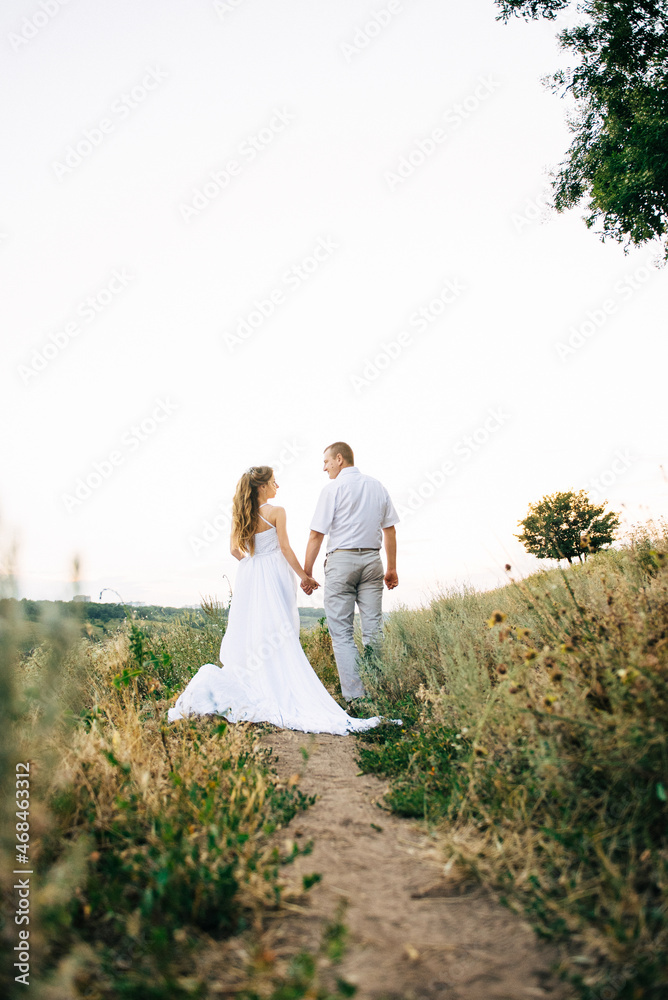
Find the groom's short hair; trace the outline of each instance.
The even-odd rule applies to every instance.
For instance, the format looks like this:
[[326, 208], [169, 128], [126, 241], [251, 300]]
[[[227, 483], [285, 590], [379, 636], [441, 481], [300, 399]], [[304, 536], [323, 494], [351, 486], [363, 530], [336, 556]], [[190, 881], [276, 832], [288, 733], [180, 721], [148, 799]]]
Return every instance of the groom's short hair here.
[[352, 448], [347, 443], [339, 441], [332, 444], [325, 449], [326, 452], [330, 452], [335, 458], [339, 453], [348, 465], [354, 465], [354, 456]]

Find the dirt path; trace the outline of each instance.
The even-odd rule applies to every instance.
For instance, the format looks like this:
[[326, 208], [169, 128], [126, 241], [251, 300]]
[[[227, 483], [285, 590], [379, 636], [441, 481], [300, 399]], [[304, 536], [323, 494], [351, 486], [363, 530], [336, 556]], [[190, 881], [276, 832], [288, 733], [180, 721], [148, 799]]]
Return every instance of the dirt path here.
[[[341, 897], [349, 902], [344, 919], [350, 931], [348, 947], [337, 973], [358, 987], [357, 1000], [446, 1000], [520, 1000], [543, 997], [560, 1000], [569, 995], [567, 988], [548, 972], [557, 952], [538, 941], [528, 924], [495, 901], [491, 893], [474, 883], [457, 881], [446, 875], [433, 841], [412, 822], [387, 813], [375, 805], [386, 789], [386, 783], [371, 775], [358, 776], [353, 738], [283, 732], [262, 736], [262, 745], [273, 747], [276, 766], [282, 778], [303, 771], [299, 787], [306, 793], [319, 795], [315, 805], [293, 819], [288, 831], [290, 836], [315, 840], [313, 853], [297, 860], [292, 876], [321, 872], [322, 880], [304, 897], [302, 910], [278, 916], [270, 927], [274, 945], [283, 952], [318, 946], [323, 925], [332, 918]], [[305, 764], [299, 747], [308, 749], [309, 759]]]

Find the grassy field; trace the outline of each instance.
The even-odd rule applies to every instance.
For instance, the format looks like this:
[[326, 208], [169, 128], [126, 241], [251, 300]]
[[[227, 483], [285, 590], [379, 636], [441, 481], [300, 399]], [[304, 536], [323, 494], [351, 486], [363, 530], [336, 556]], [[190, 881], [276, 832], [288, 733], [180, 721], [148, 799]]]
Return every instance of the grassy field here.
[[361, 769], [389, 776], [393, 782], [385, 804], [399, 814], [421, 818], [438, 834], [444, 858], [493, 886], [508, 905], [526, 915], [539, 934], [563, 945], [563, 972], [583, 1000], [662, 998], [668, 995], [668, 523], [643, 527], [623, 548], [604, 551], [567, 570], [551, 569], [514, 581], [495, 591], [447, 593], [421, 610], [397, 610], [386, 624], [383, 657], [367, 660], [364, 672], [372, 711], [406, 720], [404, 730], [384, 726], [358, 739]]
[[[39, 622], [43, 643], [23, 652], [26, 623], [20, 616], [20, 601], [0, 600], [0, 784], [2, 788], [0, 993], [8, 997], [25, 995], [26, 986], [15, 982], [19, 927], [13, 922], [17, 901], [15, 868], [30, 872], [29, 991], [43, 1000], [68, 1000], [78, 996], [96, 1000], [168, 1000], [209, 996], [207, 978], [196, 973], [199, 954], [235, 942], [226, 962], [226, 975], [240, 1000], [316, 997], [326, 1000], [352, 995], [345, 982], [331, 992], [320, 986], [320, 967], [340, 945], [343, 932], [335, 923], [318, 954], [300, 953], [281, 959], [265, 954], [262, 942], [264, 916], [281, 907], [286, 884], [294, 900], [318, 881], [318, 873], [290, 886], [289, 863], [312, 850], [310, 843], [298, 845], [287, 832], [291, 819], [313, 802], [299, 790], [297, 776], [281, 782], [272, 767], [271, 752], [258, 747], [262, 726], [230, 725], [215, 717], [166, 724], [166, 710], [202, 662], [216, 661], [226, 619], [225, 608], [210, 601], [195, 622], [188, 613], [167, 621], [128, 620], [103, 642], [81, 633], [81, 618], [51, 606]], [[19, 767], [17, 762], [29, 762], [29, 776]]]
[[[452, 591], [420, 609], [402, 609], [388, 616], [381, 653], [367, 653], [362, 667], [370, 698], [363, 713], [403, 717], [405, 727], [383, 726], [357, 739], [360, 768], [391, 778], [384, 807], [427, 824], [439, 842], [444, 860], [496, 888], [499, 897], [563, 950], [562, 971], [581, 1000], [659, 1000], [668, 994], [668, 524], [643, 527], [627, 545], [592, 556], [582, 565], [539, 572], [490, 592]], [[202, 718], [170, 727], [165, 712], [200, 664], [217, 660], [227, 609], [213, 600], [169, 620], [126, 619], [108, 636], [91, 635], [78, 615], [49, 607], [39, 620], [40, 645], [26, 645], [20, 601], [0, 600], [0, 781], [2, 788], [3, 954], [0, 987], [9, 996], [15, 985], [11, 954], [16, 941], [14, 867], [19, 867], [14, 796], [17, 761], [30, 761], [30, 865], [34, 869], [30, 931], [31, 983], [44, 1000], [206, 997], [206, 982], [196, 972], [198, 955], [213, 942], [245, 941], [243, 958], [232, 952], [239, 1000], [352, 996], [345, 982], [328, 992], [321, 984], [320, 963], [341, 944], [333, 931], [322, 955], [299, 954], [278, 962], [262, 952], [263, 916], [282, 906], [291, 860], [310, 849], [289, 837], [290, 820], [310, 804], [295, 781], [280, 781], [256, 739], [261, 728]], [[316, 620], [300, 637], [310, 661], [334, 696], [341, 696], [326, 623]]]

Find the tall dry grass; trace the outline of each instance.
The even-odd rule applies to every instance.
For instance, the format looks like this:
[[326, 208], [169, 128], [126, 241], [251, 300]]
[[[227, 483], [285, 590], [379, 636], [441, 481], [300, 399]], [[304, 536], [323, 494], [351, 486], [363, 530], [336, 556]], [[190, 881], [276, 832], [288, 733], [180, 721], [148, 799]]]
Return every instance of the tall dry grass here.
[[[207, 995], [206, 983], [193, 974], [195, 952], [210, 941], [245, 933], [259, 937], [264, 913], [282, 904], [282, 865], [310, 849], [275, 837], [309, 801], [293, 782], [281, 781], [267, 765], [252, 726], [230, 726], [217, 717], [166, 723], [166, 710], [175, 693], [220, 644], [221, 624], [213, 614], [211, 630], [190, 627], [186, 620], [145, 631], [137, 620], [101, 644], [80, 638], [80, 623], [73, 618], [41, 623], [48, 640], [26, 658], [20, 655], [21, 624], [14, 601], [0, 602], [1, 695], [2, 871], [4, 964], [1, 969], [3, 995], [12, 996], [16, 986], [11, 956], [18, 939], [12, 913], [15, 824], [12, 787], [16, 761], [30, 761], [30, 863], [32, 870], [30, 940], [31, 987], [43, 999], [132, 997], [173, 998]], [[238, 971], [239, 994], [252, 983]], [[313, 986], [315, 971], [303, 993]]]
[[378, 711], [388, 715], [401, 711], [413, 725], [405, 734], [369, 734], [361, 743], [361, 766], [395, 777], [388, 803], [403, 814], [423, 816], [437, 828], [445, 854], [494, 885], [509, 904], [528, 913], [540, 934], [566, 944], [563, 968], [586, 1000], [600, 997], [613, 981], [618, 998], [668, 996], [668, 524], [663, 521], [639, 528], [623, 547], [594, 554], [582, 565], [539, 572], [490, 592], [450, 592], [419, 611], [400, 610], [389, 618], [382, 658], [366, 665], [365, 679]]

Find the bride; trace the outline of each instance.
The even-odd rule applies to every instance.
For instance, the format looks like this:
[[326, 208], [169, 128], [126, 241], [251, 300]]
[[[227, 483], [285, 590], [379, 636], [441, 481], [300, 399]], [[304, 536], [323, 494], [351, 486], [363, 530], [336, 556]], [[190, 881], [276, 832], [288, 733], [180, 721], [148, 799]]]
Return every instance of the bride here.
[[368, 729], [380, 724], [381, 718], [358, 719], [349, 716], [330, 695], [307, 660], [299, 641], [299, 617], [296, 600], [298, 576], [309, 594], [320, 585], [305, 573], [289, 544], [285, 509], [266, 502], [276, 496], [278, 486], [270, 466], [250, 467], [240, 478], [233, 501], [231, 552], [239, 561], [235, 590], [220, 651], [221, 668], [211, 663], [202, 665], [167, 714], [169, 722], [192, 715], [219, 714], [231, 721], [267, 722], [279, 727], [306, 732], [341, 734]]

